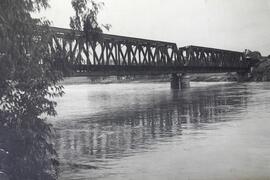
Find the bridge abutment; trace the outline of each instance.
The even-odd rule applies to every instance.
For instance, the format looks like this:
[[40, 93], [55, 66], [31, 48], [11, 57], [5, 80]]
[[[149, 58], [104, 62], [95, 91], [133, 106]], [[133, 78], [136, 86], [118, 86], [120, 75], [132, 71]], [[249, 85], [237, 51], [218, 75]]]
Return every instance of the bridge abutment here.
[[183, 73], [184, 74], [179, 74], [173, 73], [171, 77], [171, 89], [182, 89], [189, 88], [190, 86], [190, 78], [187, 74]]

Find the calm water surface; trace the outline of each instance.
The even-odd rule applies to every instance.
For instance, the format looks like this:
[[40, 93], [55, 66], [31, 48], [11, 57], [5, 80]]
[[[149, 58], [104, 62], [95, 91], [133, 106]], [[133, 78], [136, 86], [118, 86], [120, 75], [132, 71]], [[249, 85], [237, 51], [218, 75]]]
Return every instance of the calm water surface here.
[[219, 83], [193, 83], [191, 88], [181, 91], [171, 91], [168, 83], [130, 83], [126, 84], [95, 84], [65, 85], [66, 96], [58, 100], [58, 116], [51, 120], [56, 129], [56, 147], [61, 163], [61, 180], [111, 179], [119, 180], [134, 179], [151, 179], [155, 180], [172, 179], [258, 179], [270, 179], [270, 83], [225, 84]]

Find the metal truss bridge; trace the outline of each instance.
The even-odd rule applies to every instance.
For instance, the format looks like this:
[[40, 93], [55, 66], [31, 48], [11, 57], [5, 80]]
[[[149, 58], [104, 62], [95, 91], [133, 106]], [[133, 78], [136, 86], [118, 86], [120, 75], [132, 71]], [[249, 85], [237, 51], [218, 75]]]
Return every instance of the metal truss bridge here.
[[250, 62], [245, 58], [243, 53], [241, 52], [194, 46], [190, 46], [178, 48], [176, 43], [166, 42], [121, 36], [106, 34], [101, 34], [100, 37], [95, 40], [87, 40], [83, 32], [60, 28], [50, 27], [50, 34], [51, 40], [49, 44], [52, 60], [57, 68], [62, 69], [68, 67], [72, 69], [72, 75], [103, 76], [109, 75], [154, 74], [196, 73], [210, 73], [233, 72], [237, 72], [241, 73], [248, 72], [251, 66]]

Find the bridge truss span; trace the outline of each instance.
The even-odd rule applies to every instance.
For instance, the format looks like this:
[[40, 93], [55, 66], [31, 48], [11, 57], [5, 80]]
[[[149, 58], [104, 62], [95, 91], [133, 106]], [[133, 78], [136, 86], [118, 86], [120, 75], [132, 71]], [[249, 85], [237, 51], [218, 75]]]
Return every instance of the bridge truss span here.
[[175, 43], [143, 39], [105, 34], [100, 34], [98, 38], [86, 38], [85, 34], [82, 32], [59, 28], [51, 27], [50, 40], [49, 46], [53, 62], [60, 70], [70, 66], [76, 74], [77, 73], [88, 75], [116, 75], [139, 74], [163, 74], [187, 72], [194, 73], [203, 72], [237, 72], [246, 71], [249, 67], [248, 63], [241, 52], [230, 51], [217, 49], [194, 46], [180, 48], [179, 49]]
[[249, 66], [248, 62], [245, 58], [243, 53], [235, 51], [224, 50], [212, 48], [195, 46], [189, 46], [185, 47], [179, 48], [179, 54], [184, 57], [185, 61], [186, 59], [186, 64], [184, 65], [190, 66], [211, 67], [235, 68], [248, 68]]

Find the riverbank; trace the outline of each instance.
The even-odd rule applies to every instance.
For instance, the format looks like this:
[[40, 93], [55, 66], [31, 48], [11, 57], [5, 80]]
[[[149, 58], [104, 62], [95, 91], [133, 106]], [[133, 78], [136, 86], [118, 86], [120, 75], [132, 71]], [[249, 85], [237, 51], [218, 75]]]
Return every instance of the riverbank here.
[[252, 73], [252, 81], [270, 81], [270, 59], [263, 57], [265, 58], [261, 58], [259, 63], [256, 63], [258, 64], [254, 66]]

